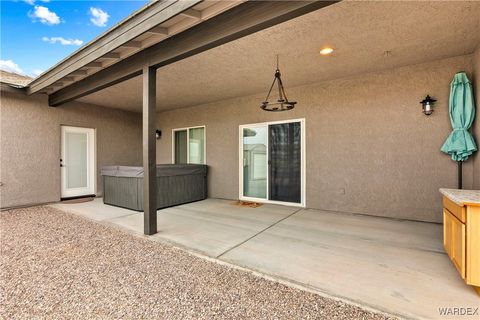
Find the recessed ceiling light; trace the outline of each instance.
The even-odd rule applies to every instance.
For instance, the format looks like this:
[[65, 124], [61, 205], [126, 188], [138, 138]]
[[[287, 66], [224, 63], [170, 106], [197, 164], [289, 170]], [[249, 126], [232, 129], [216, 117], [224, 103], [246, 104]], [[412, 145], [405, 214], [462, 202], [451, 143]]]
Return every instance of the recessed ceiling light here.
[[329, 47], [324, 47], [326, 48], [322, 48], [320, 51], [320, 54], [323, 55], [327, 55], [331, 54], [334, 50], [333, 48]]

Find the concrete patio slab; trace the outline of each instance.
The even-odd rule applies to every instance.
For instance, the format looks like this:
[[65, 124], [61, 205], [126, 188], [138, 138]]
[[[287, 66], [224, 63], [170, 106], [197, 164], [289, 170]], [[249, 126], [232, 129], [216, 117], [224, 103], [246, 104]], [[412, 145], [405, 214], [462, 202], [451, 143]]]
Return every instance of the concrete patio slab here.
[[158, 212], [158, 233], [154, 237], [163, 238], [181, 245], [198, 251], [213, 257], [216, 257], [231, 249], [281, 220], [296, 212], [298, 208], [270, 205], [253, 208], [235, 205], [233, 201], [208, 199], [208, 200], [162, 210]]
[[[237, 206], [230, 200], [209, 199], [157, 211], [158, 233], [151, 238], [169, 242], [223, 261], [253, 270], [321, 292], [390, 313], [411, 318], [450, 319], [439, 314], [439, 307], [480, 307], [480, 300], [472, 288], [465, 285], [444, 252], [442, 242], [442, 226], [437, 224], [398, 220], [271, 205], [265, 205], [255, 208]], [[143, 214], [102, 204], [99, 198], [91, 202], [74, 204], [56, 204], [55, 207], [108, 223], [114, 224], [138, 233], [143, 232]]]
[[[164, 239], [212, 257], [216, 257], [245, 241], [263, 230], [294, 213], [298, 208], [274, 205], [265, 205], [255, 208], [236, 205], [232, 200], [208, 199], [202, 201], [164, 209], [157, 211], [157, 217], [158, 233], [152, 237]], [[99, 220], [117, 225], [138, 233], [143, 233], [143, 213], [102, 204], [101, 199], [95, 199], [94, 201], [74, 204], [55, 204], [54, 207], [80, 214], [92, 219]]]
[[270, 228], [224, 255], [220, 259], [242, 266], [307, 285], [323, 292], [348, 299], [381, 310], [407, 317], [435, 319], [444, 318], [439, 313], [440, 307], [480, 307], [480, 300], [472, 288], [465, 285], [442, 249], [442, 226], [436, 224], [406, 221], [397, 221], [389, 219], [345, 214], [332, 213], [316, 210], [303, 210]]

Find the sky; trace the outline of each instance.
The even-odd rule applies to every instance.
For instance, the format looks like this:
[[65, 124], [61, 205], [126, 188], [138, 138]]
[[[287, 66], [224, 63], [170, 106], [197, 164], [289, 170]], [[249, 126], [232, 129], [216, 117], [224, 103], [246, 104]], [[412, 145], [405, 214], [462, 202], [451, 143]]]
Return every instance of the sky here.
[[82, 0], [78, 1], [58, 0], [0, 0], [0, 69], [33, 77], [37, 76], [51, 67], [73, 52], [110, 28], [147, 3], [149, 0], [106, 0], [98, 1]]

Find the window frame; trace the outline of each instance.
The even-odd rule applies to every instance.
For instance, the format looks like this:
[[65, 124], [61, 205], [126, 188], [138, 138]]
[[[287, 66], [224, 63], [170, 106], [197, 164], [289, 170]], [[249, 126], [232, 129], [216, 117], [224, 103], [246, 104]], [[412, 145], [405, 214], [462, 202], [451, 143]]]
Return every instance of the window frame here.
[[190, 146], [190, 129], [196, 129], [203, 128], [204, 138], [204, 147], [203, 145], [204, 153], [204, 163], [201, 163], [206, 165], [207, 163], [206, 142], [206, 126], [204, 125], [199, 125], [201, 126], [196, 126], [172, 129], [172, 147], [171, 151], [172, 157], [172, 164], [175, 164], [175, 132], [180, 131], [186, 131], [187, 133], [187, 164], [190, 164], [190, 156], [189, 158], [190, 152], [189, 148]]

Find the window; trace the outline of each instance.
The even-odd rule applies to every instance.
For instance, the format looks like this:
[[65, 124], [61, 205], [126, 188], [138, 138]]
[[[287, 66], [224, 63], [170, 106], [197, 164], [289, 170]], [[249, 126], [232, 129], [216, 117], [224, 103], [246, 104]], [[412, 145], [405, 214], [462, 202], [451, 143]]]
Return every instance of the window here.
[[177, 129], [173, 129], [173, 155], [172, 159], [175, 164], [205, 164], [205, 127], [203, 126], [201, 127], [197, 127]]

